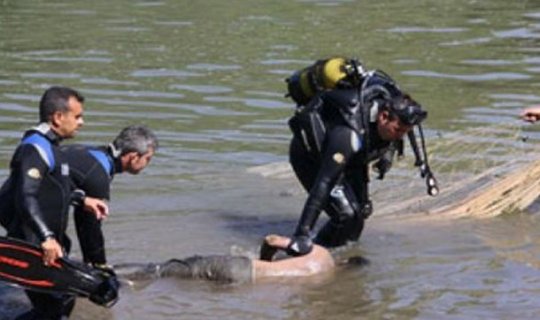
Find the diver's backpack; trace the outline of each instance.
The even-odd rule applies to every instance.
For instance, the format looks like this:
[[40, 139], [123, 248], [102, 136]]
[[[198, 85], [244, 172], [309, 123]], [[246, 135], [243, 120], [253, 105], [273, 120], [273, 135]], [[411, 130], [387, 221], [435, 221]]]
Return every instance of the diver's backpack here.
[[365, 74], [360, 62], [355, 59], [349, 59], [341, 57], [334, 57], [329, 59], [319, 60], [307, 67], [293, 73], [290, 77], [286, 79], [287, 85], [287, 92], [286, 97], [290, 97], [297, 105], [295, 113], [289, 121], [289, 126], [294, 135], [301, 139], [306, 149], [313, 157], [318, 158], [321, 151], [326, 132], [326, 126], [324, 121], [321, 116], [321, 110], [323, 106], [323, 102], [320, 96], [324, 92], [339, 88], [360, 88]]
[[306, 150], [312, 157], [317, 158], [320, 156], [326, 132], [326, 125], [321, 116], [321, 109], [323, 105], [321, 98], [318, 96], [312, 99], [305, 105], [299, 105], [296, 110], [294, 115], [288, 121], [289, 126], [295, 137], [300, 138]]

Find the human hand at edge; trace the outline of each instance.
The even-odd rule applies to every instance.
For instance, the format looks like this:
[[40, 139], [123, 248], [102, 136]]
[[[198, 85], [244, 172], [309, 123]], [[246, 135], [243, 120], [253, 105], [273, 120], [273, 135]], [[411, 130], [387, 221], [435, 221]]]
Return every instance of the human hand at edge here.
[[59, 258], [63, 257], [63, 252], [62, 248], [55, 238], [51, 237], [50, 237], [40, 244], [43, 251], [43, 263], [47, 266], [54, 264], [55, 261]]
[[529, 122], [535, 122], [540, 120], [540, 106], [535, 106], [524, 109], [521, 113], [519, 117], [523, 120]]
[[92, 213], [95, 214], [97, 219], [100, 220], [105, 219], [107, 218], [109, 214], [109, 210], [108, 206], [106, 202], [100, 199], [90, 197], [86, 197], [84, 200], [84, 210]]

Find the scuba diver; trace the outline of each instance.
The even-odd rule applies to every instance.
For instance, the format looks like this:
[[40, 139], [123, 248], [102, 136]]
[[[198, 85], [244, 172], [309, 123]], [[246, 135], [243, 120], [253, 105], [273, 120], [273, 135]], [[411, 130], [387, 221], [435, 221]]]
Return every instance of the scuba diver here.
[[[298, 104], [295, 114], [288, 122], [293, 134], [289, 152], [290, 162], [298, 179], [309, 194], [288, 250], [289, 254], [295, 256], [307, 254], [313, 249], [313, 242], [330, 248], [343, 245], [350, 241], [358, 241], [364, 226], [364, 222], [373, 212], [368, 190], [370, 162], [376, 161], [373, 167], [382, 179], [391, 166], [395, 151], [402, 156], [403, 148], [403, 136], [408, 136], [416, 158], [415, 165], [420, 167], [422, 176], [426, 178], [429, 195], [438, 194], [437, 184], [428, 165], [421, 123], [427, 116], [427, 112], [409, 95], [403, 92], [391, 77], [379, 70], [365, 71], [359, 62], [353, 59], [334, 58], [318, 61], [313, 65], [297, 72], [287, 79], [289, 96]], [[312, 241], [312, 231], [322, 209], [331, 217]], [[413, 129], [416, 125], [419, 129], [423, 154], [419, 150]]]
[[[123, 129], [109, 146], [94, 147], [82, 145], [67, 145], [60, 148], [64, 155], [66, 160], [70, 167], [70, 178], [77, 188], [80, 198], [91, 197], [110, 201], [110, 185], [114, 176], [119, 173], [126, 172], [132, 174], [138, 174], [150, 163], [151, 159], [158, 147], [158, 140], [154, 133], [145, 126], [133, 125]], [[103, 232], [101, 226], [101, 220], [94, 215], [88, 214], [82, 206], [74, 206], [74, 214], [76, 231], [80, 244], [84, 262], [96, 268], [111, 269], [107, 263]]]

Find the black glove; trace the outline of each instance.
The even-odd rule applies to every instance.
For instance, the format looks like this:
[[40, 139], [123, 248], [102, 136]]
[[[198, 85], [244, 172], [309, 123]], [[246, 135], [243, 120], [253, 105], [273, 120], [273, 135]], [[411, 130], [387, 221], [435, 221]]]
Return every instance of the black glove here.
[[389, 160], [384, 158], [380, 158], [377, 162], [374, 163], [372, 167], [374, 171], [378, 173], [378, 175], [377, 179], [379, 180], [383, 180], [385, 175], [390, 169], [392, 165], [392, 161]]
[[361, 207], [360, 212], [363, 219], [366, 219], [370, 217], [373, 212], [373, 206], [371, 201], [369, 199], [368, 201], [362, 204], [361, 203]]
[[312, 241], [309, 236], [302, 235], [300, 236], [293, 236], [290, 243], [287, 247], [286, 249], [286, 253], [291, 256], [300, 256], [308, 254], [312, 251], [313, 247], [313, 245]]

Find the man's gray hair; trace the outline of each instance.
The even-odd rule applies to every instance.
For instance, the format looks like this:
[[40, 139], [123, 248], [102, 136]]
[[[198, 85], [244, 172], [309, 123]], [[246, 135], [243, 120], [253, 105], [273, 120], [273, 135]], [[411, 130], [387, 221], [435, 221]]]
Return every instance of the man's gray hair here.
[[157, 150], [158, 146], [158, 141], [156, 136], [150, 129], [145, 126], [139, 125], [132, 125], [123, 129], [115, 139], [112, 144], [115, 150], [119, 154], [114, 156], [122, 156], [131, 152], [136, 152], [140, 155], [146, 154], [150, 149]]

